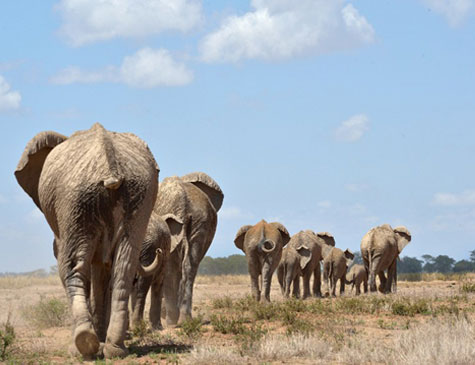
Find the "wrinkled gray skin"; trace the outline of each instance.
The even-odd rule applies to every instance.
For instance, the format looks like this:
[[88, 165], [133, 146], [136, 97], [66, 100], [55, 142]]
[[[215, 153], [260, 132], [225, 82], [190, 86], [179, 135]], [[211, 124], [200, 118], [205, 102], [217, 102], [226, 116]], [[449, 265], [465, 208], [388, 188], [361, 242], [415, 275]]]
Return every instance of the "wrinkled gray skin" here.
[[222, 204], [224, 196], [219, 186], [211, 177], [201, 172], [194, 172], [181, 177], [170, 177], [163, 180], [159, 187], [160, 191], [154, 211], [163, 217], [171, 213], [183, 223], [182, 228], [171, 243], [171, 249], [169, 258], [165, 268], [165, 279], [163, 287], [166, 311], [166, 320], [168, 325], [178, 324], [191, 317], [193, 286], [199, 264], [206, 253], [213, 240], [217, 224], [217, 214]]
[[59, 274], [68, 297], [74, 322], [73, 339], [73, 350], [77, 349], [86, 359], [96, 354], [100, 347], [100, 341], [105, 341], [103, 352], [106, 358], [126, 355], [124, 340], [128, 319], [127, 305], [134, 275], [139, 269], [139, 251], [157, 193], [158, 166], [146, 144], [133, 134], [108, 132], [98, 123], [89, 130], [76, 132], [69, 138], [54, 132], [41, 132], [27, 144], [15, 173], [17, 179], [22, 188], [29, 194], [44, 215], [54, 234], [54, 252], [58, 262]]
[[[411, 240], [411, 235], [405, 226], [400, 226], [393, 229], [389, 224], [384, 224], [370, 230], [363, 238], [361, 242], [361, 252], [365, 268], [368, 271], [370, 291], [376, 291], [376, 285], [375, 276], [378, 275], [380, 279], [380, 285], [379, 290], [384, 293], [388, 293], [392, 291], [397, 292], [397, 259], [402, 250]], [[384, 273], [386, 269], [388, 273], [387, 279]]]
[[329, 296], [331, 290], [331, 295], [335, 297], [336, 295], [336, 290], [337, 282], [340, 281], [340, 296], [344, 293], [345, 288], [347, 268], [354, 257], [353, 253], [349, 250], [342, 251], [340, 248], [333, 247], [324, 258], [323, 263], [324, 293], [325, 296]]
[[160, 266], [153, 276], [136, 275], [131, 295], [132, 311], [131, 326], [135, 328], [143, 319], [146, 296], [151, 287], [151, 297], [149, 317], [153, 329], [163, 329], [161, 321], [161, 312], [163, 292], [163, 283], [165, 275], [165, 266], [168, 261], [170, 252], [171, 242], [174, 241], [173, 246], [177, 245], [176, 240], [182, 229], [183, 223], [175, 216], [170, 214], [161, 218], [154, 208], [148, 224], [147, 231], [140, 253], [140, 263], [144, 266], [150, 266], [154, 260], [156, 250], [159, 249], [162, 255], [162, 260]]
[[293, 282], [293, 288], [292, 292], [293, 296], [299, 298], [300, 294], [299, 286], [300, 276], [302, 276], [303, 282], [303, 299], [310, 297], [310, 279], [313, 273], [314, 278], [313, 285], [313, 295], [317, 297], [321, 297], [321, 273], [320, 262], [323, 258], [323, 252], [329, 252], [329, 247], [334, 247], [335, 243], [333, 236], [327, 232], [323, 232], [316, 234], [310, 230], [306, 230], [298, 233], [292, 236], [288, 244], [284, 247], [281, 260], [277, 269], [277, 274], [282, 293], [285, 297], [289, 298], [291, 285]]
[[367, 293], [368, 291], [368, 276], [366, 270], [364, 266], [359, 264], [354, 264], [350, 269], [346, 276], [347, 280], [346, 284], [352, 285], [351, 291], [356, 286], [356, 295], [360, 295], [361, 291], [360, 288], [362, 282], [363, 284], [364, 292]]
[[[234, 242], [237, 248], [241, 249], [245, 253], [248, 263], [248, 269], [251, 279], [251, 289], [253, 297], [258, 301], [262, 300], [270, 302], [270, 291], [272, 276], [278, 265], [281, 259], [283, 247], [287, 244], [290, 239], [289, 234], [285, 227], [278, 222], [268, 223], [263, 220], [253, 226], [247, 225], [240, 228], [237, 233]], [[264, 295], [261, 299], [261, 291], [264, 291]], [[259, 285], [259, 277], [261, 277], [261, 285]]]

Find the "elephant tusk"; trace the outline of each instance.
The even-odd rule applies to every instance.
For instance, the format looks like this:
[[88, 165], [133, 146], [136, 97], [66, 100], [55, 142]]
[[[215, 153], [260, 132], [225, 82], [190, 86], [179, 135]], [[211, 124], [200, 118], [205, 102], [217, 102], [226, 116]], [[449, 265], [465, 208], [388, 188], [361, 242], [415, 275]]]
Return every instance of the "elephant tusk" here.
[[154, 260], [151, 265], [150, 265], [146, 267], [142, 266], [139, 262], [138, 270], [137, 270], [139, 275], [143, 277], [148, 277], [155, 274], [157, 272], [161, 265], [162, 259], [162, 251], [159, 247], [156, 250], [156, 255]]

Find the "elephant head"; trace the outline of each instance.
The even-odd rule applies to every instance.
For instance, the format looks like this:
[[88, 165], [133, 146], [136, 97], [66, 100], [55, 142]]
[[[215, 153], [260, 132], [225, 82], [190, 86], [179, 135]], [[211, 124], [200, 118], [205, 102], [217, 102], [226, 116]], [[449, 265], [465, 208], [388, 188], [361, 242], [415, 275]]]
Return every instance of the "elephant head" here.
[[351, 265], [353, 258], [354, 260], [354, 255], [351, 250], [347, 249], [344, 251], [344, 255], [346, 259], [346, 264], [347, 268]]
[[400, 254], [404, 248], [411, 240], [411, 235], [409, 231], [406, 227], [402, 226], [398, 226], [393, 230], [396, 235], [397, 244], [398, 248], [398, 253]]

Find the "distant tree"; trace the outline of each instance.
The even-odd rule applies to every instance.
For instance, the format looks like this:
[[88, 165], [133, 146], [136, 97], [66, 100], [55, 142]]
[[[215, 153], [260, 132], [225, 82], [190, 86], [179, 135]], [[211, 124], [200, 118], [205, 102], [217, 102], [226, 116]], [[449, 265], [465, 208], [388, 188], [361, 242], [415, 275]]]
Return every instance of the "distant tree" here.
[[470, 251], [470, 262], [471, 260], [474, 264], [475, 262], [475, 250], [471, 250], [473, 251]]
[[247, 261], [244, 255], [232, 255], [227, 257], [213, 258], [208, 256], [204, 257], [199, 266], [198, 271], [199, 275], [215, 275], [238, 274], [247, 274]]
[[[453, 267], [456, 261], [452, 258], [446, 255], [440, 255], [436, 257], [431, 257], [426, 263], [423, 268], [425, 272], [434, 272], [447, 273], [452, 272]], [[429, 255], [424, 255], [423, 257], [425, 260], [424, 256], [431, 256]]]
[[466, 260], [461, 260], [457, 262], [456, 262], [454, 266], [453, 267], [453, 272], [470, 272], [475, 271], [475, 262], [470, 261]]
[[360, 251], [358, 251], [354, 253], [353, 265], [354, 264], [361, 264], [362, 266], [363, 262], [363, 261]]
[[422, 267], [423, 261], [418, 259], [414, 257], [410, 257], [406, 256], [402, 258], [401, 258], [397, 265], [398, 274], [399, 273], [418, 273], [422, 272]]
[[50, 269], [49, 274], [52, 275], [57, 275], [58, 273], [58, 266], [56, 265], [52, 265], [54, 266], [50, 266]]

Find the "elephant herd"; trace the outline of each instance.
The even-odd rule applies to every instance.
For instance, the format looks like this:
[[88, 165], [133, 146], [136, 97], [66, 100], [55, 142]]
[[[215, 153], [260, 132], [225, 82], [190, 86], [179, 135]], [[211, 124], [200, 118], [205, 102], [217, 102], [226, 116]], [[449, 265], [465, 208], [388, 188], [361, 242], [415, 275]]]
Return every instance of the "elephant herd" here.
[[[58, 263], [58, 271], [69, 301], [73, 320], [73, 335], [70, 351], [88, 358], [102, 355], [106, 358], [123, 357], [128, 353], [124, 343], [127, 329], [142, 321], [147, 294], [150, 290], [151, 305], [149, 314], [152, 328], [162, 329], [161, 317], [166, 318], [167, 325], [179, 324], [191, 317], [193, 286], [199, 264], [213, 240], [217, 225], [217, 214], [225, 197], [218, 184], [206, 173], [196, 172], [179, 177], [168, 177], [158, 182], [159, 168], [146, 143], [131, 133], [119, 133], [108, 131], [97, 122], [88, 130], [76, 132], [69, 137], [51, 131], [41, 132], [28, 142], [15, 171], [16, 180], [44, 215], [54, 235], [53, 250]], [[380, 279], [380, 292], [396, 290], [397, 256], [412, 237], [405, 227], [378, 226], [369, 231], [362, 240], [361, 249], [365, 267], [353, 266], [349, 273], [351, 280], [347, 281], [345, 275], [353, 253], [336, 248], [333, 236], [326, 232], [301, 231], [292, 237], [281, 223], [268, 223], [264, 220], [254, 225], [241, 226], [233, 242], [247, 256], [252, 294], [256, 300], [269, 301], [272, 276], [276, 270], [284, 296], [294, 295], [299, 296], [299, 277], [303, 277], [303, 298], [310, 296], [310, 279], [313, 275], [313, 296], [322, 296], [320, 260], [323, 262], [324, 295], [330, 292], [335, 296], [336, 284], [340, 279], [342, 293], [345, 283], [355, 282], [359, 294], [359, 282], [369, 279], [370, 290], [376, 291], [375, 275]]]
[[[162, 297], [167, 324], [172, 325], [182, 322], [191, 316], [193, 287], [199, 264], [211, 244], [217, 225], [217, 213], [221, 207], [224, 196], [218, 184], [209, 176], [200, 172], [191, 173], [181, 177], [169, 177], [158, 183], [159, 168], [146, 143], [131, 133], [116, 133], [105, 130], [100, 124], [95, 124], [89, 130], [77, 132], [67, 137], [55, 132], [41, 132], [28, 142], [15, 172], [18, 183], [42, 212], [54, 234], [53, 250], [58, 262], [58, 271], [69, 301], [73, 320], [73, 341], [70, 351], [86, 358], [102, 355], [107, 358], [122, 357], [128, 354], [124, 342], [130, 319], [133, 325], [142, 319], [147, 291], [151, 292], [150, 320], [154, 328], [161, 328]], [[132, 307], [129, 319], [129, 298]]]
[[[397, 284], [397, 260], [402, 250], [411, 240], [411, 235], [407, 228], [400, 226], [393, 229], [389, 224], [384, 224], [370, 230], [363, 238], [361, 242], [361, 253], [364, 265], [353, 265], [348, 273], [348, 267], [354, 258], [354, 254], [348, 249], [344, 251], [336, 247], [334, 237], [328, 232], [315, 233], [311, 230], [300, 231], [291, 237], [285, 227], [280, 223], [275, 222], [271, 223], [262, 220], [253, 226], [247, 225], [240, 228], [235, 237], [235, 245], [245, 253], [248, 263], [248, 268], [251, 279], [251, 288], [253, 297], [258, 301], [270, 301], [270, 286], [273, 273], [276, 269], [278, 278], [283, 296], [288, 298], [292, 287], [292, 296], [300, 298], [300, 277], [302, 277], [303, 289], [303, 299], [312, 295], [316, 297], [322, 297], [322, 289], [321, 260], [323, 269], [324, 296], [336, 295], [337, 282], [340, 281], [340, 294], [344, 293], [346, 283], [356, 287], [356, 295], [360, 294], [361, 283], [363, 283], [365, 294], [368, 290], [368, 280], [371, 291], [377, 291], [375, 278], [377, 274], [380, 280], [379, 290], [383, 293], [395, 292]], [[313, 275], [312, 294], [310, 290], [310, 280]], [[262, 290], [265, 296], [260, 296]]]

